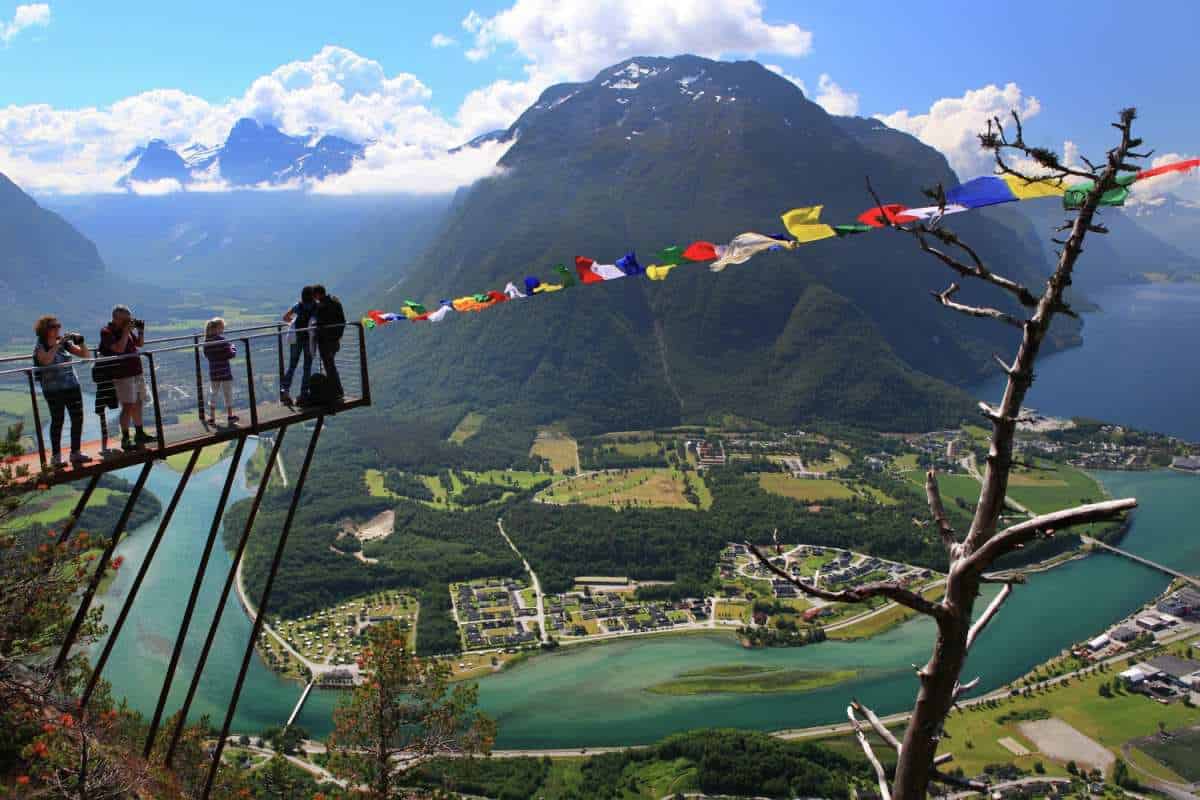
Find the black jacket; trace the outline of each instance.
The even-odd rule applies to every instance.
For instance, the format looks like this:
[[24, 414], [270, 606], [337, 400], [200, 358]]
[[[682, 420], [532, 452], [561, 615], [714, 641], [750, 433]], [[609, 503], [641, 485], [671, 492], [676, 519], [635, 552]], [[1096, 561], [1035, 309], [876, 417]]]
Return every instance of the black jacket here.
[[317, 339], [321, 342], [331, 343], [340, 341], [344, 331], [344, 325], [346, 321], [343, 308], [339, 298], [333, 295], [326, 295], [323, 301], [318, 303], [315, 315], [317, 327]]

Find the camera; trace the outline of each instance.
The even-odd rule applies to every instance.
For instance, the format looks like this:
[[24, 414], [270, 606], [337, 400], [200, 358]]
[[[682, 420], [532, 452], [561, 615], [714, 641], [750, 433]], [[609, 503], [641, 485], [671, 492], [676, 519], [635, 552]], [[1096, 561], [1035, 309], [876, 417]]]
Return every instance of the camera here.
[[85, 338], [81, 333], [75, 332], [71, 332], [62, 337], [67, 341], [77, 346], [82, 346], [85, 342]]
[[134, 319], [132, 322], [133, 326], [139, 330], [144, 330], [146, 324], [144, 320], [140, 319]]

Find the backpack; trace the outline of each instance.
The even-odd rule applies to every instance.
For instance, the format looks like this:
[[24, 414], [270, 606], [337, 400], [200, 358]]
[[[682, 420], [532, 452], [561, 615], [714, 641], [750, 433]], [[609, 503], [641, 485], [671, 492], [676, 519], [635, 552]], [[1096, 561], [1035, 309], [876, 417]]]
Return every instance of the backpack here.
[[308, 390], [311, 404], [320, 406], [333, 405], [336, 401], [335, 394], [336, 388], [332, 380], [322, 373], [317, 372], [311, 375], [309, 379]]

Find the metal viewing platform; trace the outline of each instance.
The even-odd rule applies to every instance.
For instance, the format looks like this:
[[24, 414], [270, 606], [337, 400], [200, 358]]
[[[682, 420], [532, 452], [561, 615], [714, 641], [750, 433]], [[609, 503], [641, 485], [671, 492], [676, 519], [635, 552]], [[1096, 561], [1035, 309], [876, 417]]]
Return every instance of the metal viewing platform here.
[[[187, 454], [178, 480], [79, 701], [84, 715], [204, 447], [228, 443], [233, 450], [142, 752], [148, 758], [160, 751], [171, 765], [252, 529], [274, 469], [265, 469], [256, 489], [184, 700], [170, 731], [164, 728], [166, 705], [247, 439], [271, 431], [268, 464], [276, 464], [286, 432], [295, 424], [310, 432], [301, 467], [293, 482], [288, 509], [253, 618], [253, 624], [201, 797], [209, 797], [257, 639], [261, 633], [275, 580], [326, 417], [371, 404], [364, 326], [357, 322], [292, 331], [281, 323], [226, 331], [223, 338], [234, 347], [231, 410], [223, 386], [212, 386], [207, 348], [214, 347], [201, 333], [147, 340], [136, 354], [71, 360], [67, 365], [35, 366], [32, 355], [0, 359], [0, 390], [6, 415], [21, 417], [25, 427], [20, 442], [26, 453], [4, 460], [18, 491], [83, 480], [83, 491], [57, 537], [58, 544], [66, 543], [104, 474], [131, 467], [140, 467], [120, 515], [81, 594], [79, 606], [49, 672], [59, 674], [72, 652], [118, 543], [154, 465], [171, 456]], [[149, 441], [127, 450], [121, 448], [120, 410], [110, 376], [138, 371], [129, 364], [136, 359], [146, 389], [138, 406]], [[313, 375], [339, 373], [342, 395], [300, 405], [282, 402], [282, 392], [297, 355], [291, 390], [301, 393], [305, 340], [311, 348]], [[70, 463], [71, 417], [83, 420], [82, 452], [92, 460]], [[66, 448], [55, 451], [50, 428], [58, 415]], [[72, 369], [80, 388], [62, 391], [64, 370]], [[45, 388], [52, 388], [53, 404], [46, 403]], [[338, 349], [327, 344], [340, 334]], [[325, 339], [324, 358], [318, 340]], [[213, 399], [220, 411], [213, 416]]]
[[[83, 452], [94, 460], [76, 466], [69, 463], [70, 419], [65, 420], [63, 435], [64, 467], [53, 470], [49, 425], [52, 415], [40, 386], [43, 376], [64, 367], [35, 367], [31, 356], [0, 358], [0, 394], [26, 394], [23, 443], [27, 453], [3, 460], [22, 479], [49, 486], [66, 483], [252, 435], [371, 404], [364, 331], [360, 322], [347, 322], [335, 360], [345, 395], [333, 404], [297, 406], [280, 403], [280, 392], [291, 357], [291, 334], [282, 323], [225, 331], [225, 338], [238, 349], [232, 362], [234, 406], [238, 420], [225, 425], [224, 397], [218, 398], [219, 414], [214, 425], [209, 423], [207, 406], [211, 391], [203, 334], [195, 334], [147, 340], [137, 355], [72, 360], [70, 364], [81, 388], [85, 437]], [[96, 382], [97, 368], [111, 368], [131, 359], [140, 360], [147, 397], [142, 409], [144, 429], [154, 438], [138, 450], [121, 451], [118, 407], [104, 408], [104, 424], [99, 423], [96, 396], [105, 390]], [[316, 327], [299, 336], [309, 336], [315, 374], [323, 369], [316, 351]], [[298, 396], [304, 359], [296, 368], [291, 388]], [[102, 452], [101, 428], [107, 427], [109, 450]]]

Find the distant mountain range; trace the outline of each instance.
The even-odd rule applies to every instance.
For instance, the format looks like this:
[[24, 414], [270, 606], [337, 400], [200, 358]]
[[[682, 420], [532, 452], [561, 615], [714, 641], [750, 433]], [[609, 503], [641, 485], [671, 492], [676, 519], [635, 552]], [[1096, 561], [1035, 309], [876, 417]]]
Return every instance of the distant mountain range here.
[[120, 183], [175, 180], [184, 185], [200, 181], [222, 181], [232, 186], [245, 187], [260, 185], [278, 186], [301, 179], [318, 180], [348, 172], [355, 161], [363, 157], [365, 146], [336, 136], [291, 136], [270, 125], [265, 125], [244, 117], [236, 123], [223, 144], [215, 147], [193, 145], [178, 153], [161, 139], [155, 139], [131, 152], [125, 160], [132, 165]]
[[[992, 353], [1012, 344], [1009, 330], [948, 314], [929, 300], [929, 289], [944, 289], [953, 276], [904, 237], [881, 232], [847, 241], [824, 241], [791, 253], [768, 253], [714, 276], [698, 265], [677, 269], [665, 284], [630, 279], [510, 304], [440, 325], [374, 336], [377, 396], [398, 405], [398, 420], [419, 409], [487, 409], [490, 415], [516, 413], [543, 421], [564, 419], [585, 430], [633, 429], [735, 414], [784, 424], [821, 417], [912, 431], [972, 414], [967, 396], [948, 384], [978, 379]], [[720, 243], [743, 231], [778, 232], [781, 211], [822, 202], [829, 221], [852, 220], [872, 203], [862, 180], [868, 175], [885, 198], [914, 202], [924, 186], [957, 183], [945, 159], [933, 149], [874, 120], [832, 118], [791, 83], [754, 62], [725, 62], [682, 56], [632, 59], [602, 71], [591, 81], [550, 87], [507, 131], [490, 136], [515, 140], [500, 163], [503, 173], [460, 192], [438, 237], [395, 291], [375, 296], [376, 307], [393, 308], [409, 297], [422, 300], [497, 288], [528, 273], [550, 278], [552, 265], [583, 255], [608, 263], [633, 248], [645, 264], [659, 248], [702, 238]], [[1002, 271], [1035, 285], [1047, 266], [1031, 223], [1012, 209], [997, 209], [988, 217], [965, 215], [954, 226]], [[1061, 327], [1058, 345], [1074, 340], [1075, 327]]]

